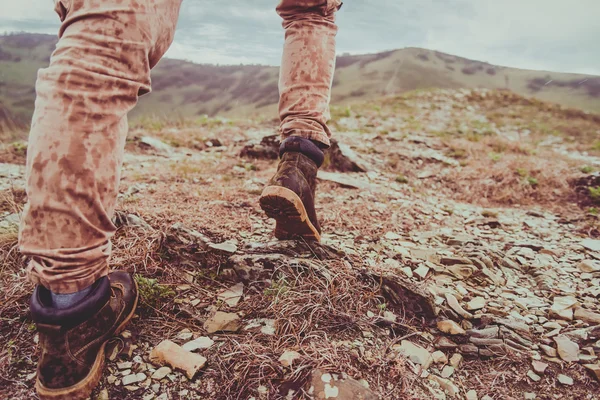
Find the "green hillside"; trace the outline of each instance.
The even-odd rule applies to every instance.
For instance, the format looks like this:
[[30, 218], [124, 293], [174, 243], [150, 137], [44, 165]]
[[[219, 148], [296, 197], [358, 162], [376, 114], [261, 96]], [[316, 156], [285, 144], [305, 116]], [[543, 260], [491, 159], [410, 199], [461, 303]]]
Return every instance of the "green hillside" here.
[[[517, 93], [600, 114], [600, 77], [575, 74], [525, 70], [498, 66], [424, 49], [407, 48], [378, 54], [338, 56], [332, 99], [333, 104], [341, 105], [392, 94], [396, 94], [416, 89], [437, 88], [507, 88]], [[221, 66], [197, 64], [179, 60], [163, 59], [153, 71], [153, 94], [140, 98], [140, 105], [133, 111], [132, 119], [152, 116], [175, 119], [206, 114], [211, 115], [244, 116], [260, 114], [275, 115], [278, 94], [277, 87], [278, 68], [269, 66]], [[47, 64], [57, 39], [54, 35], [14, 34], [0, 37], [0, 102], [3, 106], [2, 118], [11, 120], [10, 126], [26, 124], [30, 120], [34, 102], [36, 71]]]

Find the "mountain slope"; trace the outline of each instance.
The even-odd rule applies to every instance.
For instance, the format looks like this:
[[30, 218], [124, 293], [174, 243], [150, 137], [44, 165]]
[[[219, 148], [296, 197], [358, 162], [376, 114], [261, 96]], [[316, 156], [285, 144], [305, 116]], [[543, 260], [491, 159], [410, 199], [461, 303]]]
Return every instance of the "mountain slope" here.
[[[517, 93], [593, 112], [600, 112], [600, 77], [574, 74], [524, 70], [497, 66], [425, 49], [408, 48], [384, 53], [338, 57], [332, 97], [333, 104], [344, 104], [417, 89], [436, 88], [507, 88]], [[175, 119], [206, 114], [215, 115], [244, 116], [258, 114], [274, 115], [278, 96], [277, 85], [278, 68], [269, 66], [225, 66], [203, 65], [179, 60], [163, 59], [153, 71], [153, 95], [141, 97], [139, 106], [133, 111], [132, 118], [155, 116]], [[28, 122], [31, 116], [35, 94], [34, 86], [37, 70], [47, 64], [57, 39], [52, 35], [15, 34], [0, 37], [0, 100], [19, 121]]]

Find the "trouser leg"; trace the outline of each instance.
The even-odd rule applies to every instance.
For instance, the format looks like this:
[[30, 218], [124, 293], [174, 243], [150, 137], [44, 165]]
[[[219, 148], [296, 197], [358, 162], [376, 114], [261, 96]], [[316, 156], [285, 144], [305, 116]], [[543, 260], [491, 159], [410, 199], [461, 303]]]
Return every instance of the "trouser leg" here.
[[280, 99], [279, 112], [281, 121], [280, 130], [283, 139], [293, 135], [319, 142], [328, 147], [331, 134], [326, 122], [330, 118], [329, 105], [331, 88], [335, 66], [335, 38], [337, 31], [335, 20], [335, 13], [341, 6], [341, 0], [281, 0], [277, 8], [278, 14], [282, 17], [285, 30], [285, 40], [279, 82]]
[[37, 95], [29, 140], [26, 174], [27, 203], [24, 210], [19, 239], [20, 251], [31, 259], [27, 269], [32, 282], [44, 285], [54, 293], [72, 293], [88, 286], [107, 273], [111, 248], [110, 239], [116, 229], [111, 220], [115, 207], [127, 130], [127, 114], [135, 105], [139, 95], [150, 91], [150, 69], [157, 63], [172, 41], [181, 0], [104, 0], [100, 2], [84, 0], [55, 0], [56, 9], [62, 20], [57, 47], [52, 55], [49, 67], [39, 71], [36, 86]]

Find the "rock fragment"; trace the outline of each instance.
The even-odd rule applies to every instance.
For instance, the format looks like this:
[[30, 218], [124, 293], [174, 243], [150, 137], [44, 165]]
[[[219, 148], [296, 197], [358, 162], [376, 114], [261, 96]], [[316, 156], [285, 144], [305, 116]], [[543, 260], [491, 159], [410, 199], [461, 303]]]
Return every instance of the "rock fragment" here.
[[414, 363], [421, 365], [423, 369], [427, 369], [432, 364], [433, 359], [429, 351], [420, 346], [413, 343], [407, 340], [402, 340], [401, 344], [392, 346], [394, 349]]
[[450, 320], [442, 320], [444, 321], [439, 321], [437, 324], [437, 328], [442, 332], [453, 335], [464, 335], [466, 332], [463, 328], [454, 321]]
[[144, 381], [147, 377], [145, 374], [140, 372], [140, 373], [128, 375], [123, 377], [122, 380], [122, 384], [125, 386]]
[[471, 311], [479, 310], [485, 307], [486, 305], [486, 300], [482, 297], [475, 297], [467, 303], [467, 309]]
[[280, 356], [278, 360], [283, 367], [288, 367], [292, 366], [293, 362], [297, 359], [301, 357], [300, 353], [299, 353], [295, 351], [288, 351], [290, 350], [286, 351]]
[[240, 319], [238, 315], [234, 313], [229, 313], [218, 311], [204, 323], [204, 329], [209, 333], [213, 333], [222, 331], [227, 332], [237, 332], [240, 328]]
[[557, 345], [557, 352], [561, 359], [568, 362], [575, 362], [579, 361], [579, 348], [578, 344], [572, 341], [565, 336], [561, 335], [554, 338]]
[[557, 377], [558, 380], [561, 384], [569, 386], [572, 386], [573, 384], [574, 383], [572, 378], [568, 376], [561, 374], [560, 373]]
[[600, 314], [587, 310], [581, 307], [575, 309], [574, 314], [574, 318], [592, 324], [600, 324]]
[[170, 340], [164, 340], [151, 351], [150, 358], [152, 363], [156, 365], [162, 365], [166, 364], [177, 369], [183, 370], [188, 378], [191, 379], [195, 376], [197, 372], [205, 366], [207, 361], [205, 357], [185, 350]]
[[445, 297], [447, 302], [449, 306], [453, 310], [459, 315], [466, 319], [472, 319], [473, 315], [462, 308], [455, 296], [449, 293], [446, 293]]
[[219, 300], [223, 301], [230, 307], [235, 307], [243, 296], [244, 284], [242, 283], [238, 283], [228, 289], [221, 291], [217, 296]]
[[155, 380], [160, 380], [162, 379], [172, 372], [171, 368], [170, 368], [166, 366], [163, 366], [159, 368], [152, 374], [151, 378]]
[[199, 349], [206, 349], [211, 347], [214, 343], [214, 341], [208, 337], [201, 336], [189, 342], [185, 343], [182, 347], [184, 350], [192, 352]]
[[313, 395], [316, 400], [336, 399], [339, 400], [379, 400], [377, 394], [356, 380], [343, 374], [336, 374], [326, 373], [317, 369], [313, 371], [310, 382]]

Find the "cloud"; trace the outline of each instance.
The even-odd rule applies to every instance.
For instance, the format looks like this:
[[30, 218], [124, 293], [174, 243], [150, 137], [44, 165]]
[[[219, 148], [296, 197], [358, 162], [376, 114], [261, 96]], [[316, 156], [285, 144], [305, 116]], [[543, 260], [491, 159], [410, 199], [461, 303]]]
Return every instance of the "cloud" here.
[[[409, 1], [387, 0], [347, 0], [338, 14], [338, 53], [369, 53], [405, 47], [423, 47], [496, 64], [523, 68], [600, 74], [600, 48], [597, 41], [600, 36], [600, 24], [596, 23], [600, 11], [600, 0], [502, 0], [431, 0]], [[226, 2], [203, 0], [188, 0], [183, 2], [174, 44], [166, 56], [186, 59], [197, 62], [226, 64], [253, 63], [279, 65], [284, 34], [280, 20], [274, 10], [277, 0], [230, 0]], [[59, 25], [51, 0], [21, 0], [7, 2], [0, 17], [0, 31], [25, 31], [56, 34]]]

